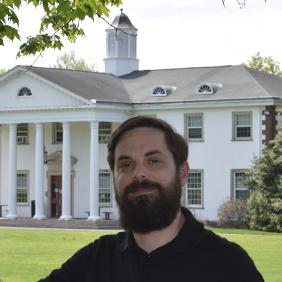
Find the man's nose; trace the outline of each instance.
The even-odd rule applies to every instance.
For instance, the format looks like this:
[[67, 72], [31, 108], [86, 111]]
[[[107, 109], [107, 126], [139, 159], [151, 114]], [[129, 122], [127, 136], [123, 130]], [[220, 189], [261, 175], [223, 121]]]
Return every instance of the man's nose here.
[[141, 164], [139, 164], [135, 166], [134, 173], [134, 178], [137, 180], [142, 180], [146, 178], [147, 176], [147, 172], [145, 166]]

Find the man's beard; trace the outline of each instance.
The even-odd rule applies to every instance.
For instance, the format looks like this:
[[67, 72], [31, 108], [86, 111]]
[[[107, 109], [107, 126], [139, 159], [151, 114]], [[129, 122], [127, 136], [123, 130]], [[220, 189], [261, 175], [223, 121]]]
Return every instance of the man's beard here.
[[[115, 194], [117, 203], [119, 207], [120, 221], [124, 229], [143, 234], [156, 230], [160, 230], [171, 224], [180, 208], [181, 188], [180, 178], [176, 175], [172, 181], [167, 186], [163, 186], [156, 182], [152, 182], [148, 180], [140, 181], [142, 182], [136, 181], [125, 187], [124, 190], [119, 195], [117, 190]], [[137, 195], [132, 194], [138, 191], [139, 188], [154, 190], [152, 193]]]

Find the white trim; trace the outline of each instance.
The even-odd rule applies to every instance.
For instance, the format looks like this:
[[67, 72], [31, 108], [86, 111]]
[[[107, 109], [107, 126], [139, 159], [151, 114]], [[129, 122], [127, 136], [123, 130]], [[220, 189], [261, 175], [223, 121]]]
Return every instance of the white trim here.
[[227, 99], [215, 100], [205, 101], [201, 100], [185, 101], [179, 102], [149, 103], [144, 104], [140, 103], [132, 103], [133, 110], [152, 110], [163, 109], [161, 110], [168, 109], [187, 109], [188, 106], [189, 109], [196, 108], [218, 108], [237, 107], [241, 107], [239, 108], [245, 107], [256, 106], [254, 107], [262, 106], [277, 105], [282, 104], [282, 100], [279, 96], [280, 101], [275, 100], [271, 97], [267, 97], [266, 99], [257, 98], [251, 99], [243, 99], [233, 100]]

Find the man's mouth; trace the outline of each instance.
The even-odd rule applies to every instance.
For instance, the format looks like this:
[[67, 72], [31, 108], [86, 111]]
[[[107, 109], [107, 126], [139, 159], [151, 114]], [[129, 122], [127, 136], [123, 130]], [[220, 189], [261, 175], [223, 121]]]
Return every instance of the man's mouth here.
[[128, 196], [130, 198], [135, 198], [139, 196], [144, 196], [153, 194], [158, 192], [161, 188], [161, 186], [157, 183], [146, 180], [139, 182], [134, 182], [127, 186], [125, 190], [125, 192]]
[[144, 195], [150, 194], [154, 193], [157, 189], [153, 188], [145, 188], [141, 187], [139, 188], [135, 191], [128, 193], [135, 196]]

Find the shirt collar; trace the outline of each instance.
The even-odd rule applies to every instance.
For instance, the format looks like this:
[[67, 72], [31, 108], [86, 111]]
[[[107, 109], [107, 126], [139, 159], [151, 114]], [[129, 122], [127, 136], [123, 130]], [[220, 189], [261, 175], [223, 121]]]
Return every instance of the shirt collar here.
[[[201, 238], [201, 234], [203, 234], [203, 228], [204, 230], [203, 224], [196, 220], [190, 211], [186, 208], [182, 206], [181, 210], [184, 216], [185, 221], [180, 231], [176, 237], [172, 241], [161, 247], [153, 251], [152, 253], [157, 252], [164, 250], [169, 250], [169, 252], [180, 252], [187, 248], [192, 248], [198, 244]], [[138, 248], [134, 239], [133, 233], [130, 231], [125, 231], [123, 237], [118, 246], [118, 250], [122, 252], [133, 248], [134, 249]]]

